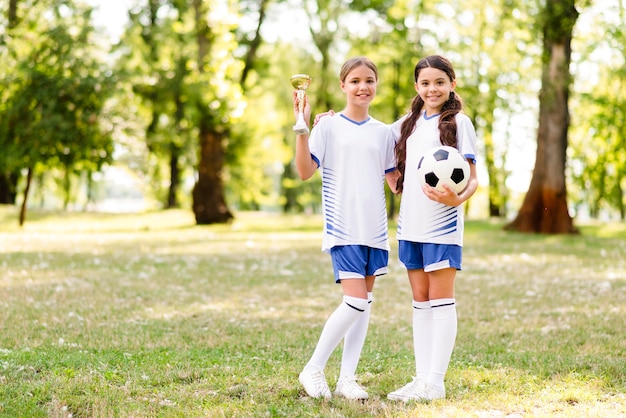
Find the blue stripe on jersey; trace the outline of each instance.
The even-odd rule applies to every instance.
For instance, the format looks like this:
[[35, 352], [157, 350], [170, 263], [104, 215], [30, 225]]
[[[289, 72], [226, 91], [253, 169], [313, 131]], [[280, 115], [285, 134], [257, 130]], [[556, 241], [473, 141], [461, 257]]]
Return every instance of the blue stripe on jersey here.
[[457, 208], [443, 205], [438, 212], [434, 214], [432, 228], [427, 233], [433, 236], [440, 236], [447, 235], [453, 233], [457, 230], [457, 216], [456, 209]]
[[472, 162], [475, 166], [476, 164], [476, 156], [473, 154], [464, 154], [464, 156], [467, 160]]
[[[455, 220], [451, 222], [448, 224], [444, 225], [439, 228], [432, 231], [430, 232], [435, 236], [442, 236], [447, 235], [453, 233], [457, 230], [457, 223], [456, 218]], [[442, 232], [438, 234], [434, 234], [437, 232]]]
[[320, 162], [318, 158], [312, 154], [311, 153], [311, 158], [316, 162], [318, 169], [320, 166]]
[[347, 237], [347, 234], [345, 232], [335, 228], [333, 224], [332, 223], [328, 223], [326, 224], [327, 228], [327, 231], [330, 235], [340, 237], [338, 238], [343, 238]]
[[364, 120], [360, 122], [355, 121], [349, 118], [342, 113], [340, 113], [339, 116], [354, 124], [359, 126], [363, 125], [368, 122], [368, 121], [372, 118], [368, 116], [367, 119]]
[[402, 229], [403, 222], [402, 221], [403, 218], [402, 213], [399, 213], [398, 216], [397, 229], [397, 233], [401, 233]]
[[323, 171], [322, 185], [324, 198], [326, 221], [326, 225], [327, 233], [340, 238], [344, 238], [348, 236], [345, 230], [346, 224], [340, 215], [342, 211], [336, 206], [340, 203], [337, 199], [336, 178], [336, 171], [326, 167]]

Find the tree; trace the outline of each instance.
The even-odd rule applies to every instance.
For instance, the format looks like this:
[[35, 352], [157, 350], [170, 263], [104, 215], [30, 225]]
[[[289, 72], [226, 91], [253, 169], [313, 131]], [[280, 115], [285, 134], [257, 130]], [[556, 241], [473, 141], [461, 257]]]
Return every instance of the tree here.
[[[245, 91], [246, 87], [246, 82], [250, 73], [254, 70], [257, 64], [259, 47], [262, 45], [263, 39], [261, 32], [267, 14], [267, 10], [271, 0], [260, 0], [251, 2], [254, 8], [254, 3], [258, 3], [257, 7], [258, 13], [257, 23], [254, 31], [254, 35], [248, 40], [248, 33], [241, 34], [238, 38], [239, 45], [247, 47], [244, 60], [244, 66], [241, 72], [240, 84]], [[249, 11], [249, 7], [246, 1], [241, 0], [240, 2], [245, 9]]]
[[[9, 163], [2, 163], [0, 158], [0, 204], [15, 204], [17, 195], [17, 184], [20, 176], [19, 169], [15, 168], [11, 170], [7, 169]], [[17, 9], [18, 11], [18, 0], [10, 0], [6, 11], [7, 19], [7, 27], [8, 31], [12, 31], [17, 26], [18, 22]], [[3, 35], [2, 43], [0, 41], [0, 49], [2, 49], [2, 54], [0, 54], [4, 65], [9, 65], [6, 58], [8, 52], [6, 48], [6, 40]]]
[[[596, 218], [617, 213], [621, 220], [626, 220], [626, 38], [624, 23], [626, 17], [626, 5], [615, 2], [611, 5], [603, 4], [586, 12], [587, 23], [576, 38], [577, 51], [581, 51], [580, 65], [576, 66], [581, 76], [576, 78], [577, 85], [574, 92], [578, 100], [574, 102], [573, 117], [577, 122], [574, 126], [570, 140], [570, 171], [574, 190], [573, 203], [583, 212], [588, 211], [589, 216]], [[589, 77], [590, 73], [598, 76]]]
[[194, 89], [196, 93], [193, 98], [198, 129], [199, 149], [198, 176], [192, 192], [193, 210], [197, 224], [225, 223], [234, 217], [226, 203], [223, 178], [224, 157], [233, 118], [240, 113], [243, 100], [241, 93], [239, 61], [233, 58], [233, 52], [237, 45], [233, 33], [236, 22], [230, 10], [220, 10], [217, 6], [211, 11], [212, 1], [193, 0], [193, 8], [195, 19], [195, 30], [197, 46], [197, 60]]
[[31, 181], [36, 172], [56, 168], [64, 169], [66, 177], [65, 185], [69, 183], [69, 176], [76, 170], [95, 171], [111, 160], [113, 148], [112, 140], [99, 124], [99, 116], [111, 90], [111, 81], [104, 66], [91, 56], [93, 28], [90, 23], [91, 9], [79, 7], [69, 1], [62, 5], [45, 6], [31, 9], [28, 17], [38, 24], [40, 35], [25, 32], [27, 28], [16, 28], [9, 42], [9, 48], [14, 51], [17, 66], [10, 76], [5, 78], [12, 88], [4, 104], [5, 108], [0, 117], [0, 147], [6, 157], [3, 161], [10, 170], [26, 170], [27, 175], [20, 217], [20, 225], [24, 224]]
[[[325, 111], [339, 105], [343, 106], [343, 100], [337, 101], [338, 97], [335, 93], [339, 93], [338, 78], [338, 71], [332, 67], [334, 60], [333, 53], [339, 50], [339, 40], [349, 37], [347, 18], [363, 19], [364, 14], [369, 11], [375, 12], [379, 15], [384, 15], [394, 2], [387, 0], [355, 0], [348, 2], [340, 0], [313, 0], [303, 2], [303, 7], [310, 21], [309, 30], [313, 42], [319, 53], [321, 58], [319, 62], [320, 70], [320, 78], [316, 92], [315, 103], [318, 109]], [[341, 57], [339, 65], [344, 61], [346, 57]]]
[[[129, 11], [130, 24], [118, 49], [123, 54], [118, 61], [120, 71], [126, 75], [126, 81], [132, 85], [133, 93], [141, 99], [141, 104], [149, 114], [145, 123], [145, 141], [151, 156], [156, 162], [151, 168], [154, 188], [165, 208], [179, 207], [179, 189], [185, 160], [190, 160], [193, 151], [191, 125], [188, 120], [188, 110], [187, 95], [189, 68], [188, 64], [194, 60], [193, 51], [193, 36], [186, 20], [191, 13], [186, 1], [174, 0], [148, 0], [145, 5]], [[166, 193], [161, 184], [161, 171], [169, 170], [169, 183]]]
[[542, 76], [542, 85], [539, 97], [539, 125], [537, 135], [537, 143], [536, 160], [529, 188], [516, 218], [504, 228], [523, 232], [548, 233], [577, 233], [568, 210], [565, 175], [569, 120], [568, 100], [571, 81], [569, 70], [571, 58], [571, 44], [573, 29], [578, 16], [574, 0], [548, 0], [538, 18], [543, 35]]
[[[515, 110], [523, 107], [520, 91], [528, 85], [536, 74], [528, 68], [531, 64], [523, 64], [523, 57], [533, 56], [528, 51], [528, 46], [536, 43], [526, 28], [528, 16], [528, 5], [520, 1], [458, 1], [455, 7], [467, 11], [457, 16], [458, 22], [458, 43], [449, 48], [461, 56], [456, 65], [458, 78], [457, 89], [464, 101], [464, 110], [472, 120], [483, 148], [479, 159], [480, 165], [486, 168], [489, 181], [488, 190], [488, 210], [491, 217], [505, 216], [510, 192], [506, 185], [508, 173], [507, 162], [510, 146], [509, 130], [506, 126]], [[473, 12], [470, 19], [467, 12]], [[526, 60], [533, 64], [535, 60]]]

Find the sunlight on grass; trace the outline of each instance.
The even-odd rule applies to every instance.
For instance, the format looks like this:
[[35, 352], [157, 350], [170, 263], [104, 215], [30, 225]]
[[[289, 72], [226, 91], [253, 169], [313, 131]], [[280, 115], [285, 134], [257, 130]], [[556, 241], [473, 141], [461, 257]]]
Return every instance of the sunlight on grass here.
[[[321, 401], [305, 397], [296, 375], [309, 357], [325, 320], [340, 300], [340, 287], [333, 282], [329, 256], [321, 252], [321, 217], [241, 212], [231, 224], [197, 226], [187, 210], [126, 215], [31, 213], [24, 229], [17, 228], [13, 209], [0, 207], [0, 328], [0, 416], [221, 416], [532, 417], [617, 417], [626, 415], [626, 331], [626, 234], [623, 225], [588, 225], [580, 236], [548, 236], [508, 233], [496, 222], [468, 222], [463, 264], [457, 283], [459, 332], [447, 379], [447, 399], [425, 404], [389, 402], [385, 395], [408, 381], [412, 374], [411, 296], [405, 272], [397, 260], [397, 246], [393, 237], [389, 274], [377, 280], [370, 331], [358, 371], [372, 398], [363, 404], [340, 399]], [[327, 376], [333, 389], [340, 359], [340, 349], [330, 358]]]
[[626, 223], [622, 222], [615, 222], [607, 223], [593, 222], [588, 224], [581, 226], [582, 233], [585, 234], [596, 236], [600, 238], [613, 238], [617, 239], [626, 240]]

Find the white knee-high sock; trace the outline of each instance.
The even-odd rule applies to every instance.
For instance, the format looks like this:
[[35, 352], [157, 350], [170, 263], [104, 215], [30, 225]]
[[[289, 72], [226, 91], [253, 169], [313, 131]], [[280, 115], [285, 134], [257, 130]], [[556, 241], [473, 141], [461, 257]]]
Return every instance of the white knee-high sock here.
[[429, 301], [418, 302], [413, 300], [413, 337], [416, 371], [416, 377], [420, 380], [426, 381], [431, 367], [432, 347], [433, 342], [432, 335], [432, 318], [433, 318], [431, 306]]
[[341, 366], [340, 375], [345, 377], [354, 378], [366, 337], [371, 313], [371, 309], [373, 300], [373, 296], [372, 292], [368, 292], [368, 302], [366, 310], [357, 319], [345, 335]]
[[306, 367], [313, 367], [320, 370], [324, 369], [331, 354], [344, 337], [350, 328], [366, 310], [368, 305], [368, 300], [347, 296], [344, 295], [342, 303], [338, 307], [327, 320], [325, 324], [314, 352]]
[[428, 377], [428, 382], [440, 387], [444, 387], [444, 377], [448, 367], [455, 342], [457, 331], [457, 318], [456, 307], [454, 298], [431, 300], [431, 306], [433, 317], [433, 329], [432, 333], [433, 339], [433, 343], [431, 367]]

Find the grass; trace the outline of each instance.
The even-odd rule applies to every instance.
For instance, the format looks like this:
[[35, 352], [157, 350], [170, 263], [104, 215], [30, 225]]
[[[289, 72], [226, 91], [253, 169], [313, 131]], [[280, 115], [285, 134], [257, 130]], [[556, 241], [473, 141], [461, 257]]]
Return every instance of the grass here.
[[[457, 275], [459, 334], [446, 380], [448, 398], [427, 404], [388, 402], [386, 394], [409, 381], [413, 367], [409, 287], [392, 238], [391, 273], [378, 280], [370, 330], [359, 368], [360, 382], [369, 390], [371, 399], [360, 403], [337, 398], [327, 401], [307, 398], [296, 377], [311, 354], [325, 320], [340, 301], [340, 288], [332, 282], [329, 257], [320, 252], [320, 217], [240, 213], [231, 225], [196, 226], [186, 210], [124, 215], [31, 212], [24, 228], [18, 228], [15, 208], [0, 206], [0, 417], [299, 417], [614, 417], [626, 415], [626, 227], [622, 224], [581, 225], [581, 236], [550, 236], [517, 234], [503, 231], [499, 222], [470, 221], [465, 231], [464, 270]], [[327, 376], [332, 389], [337, 376], [340, 350], [328, 361]]]

